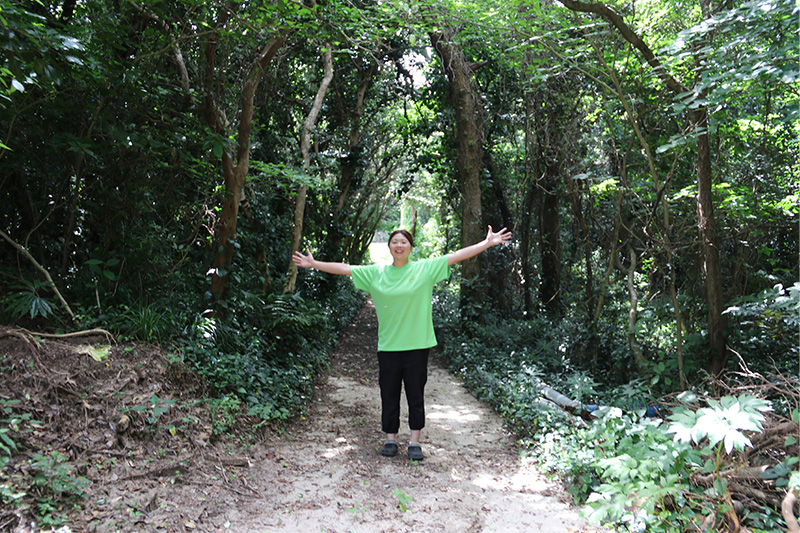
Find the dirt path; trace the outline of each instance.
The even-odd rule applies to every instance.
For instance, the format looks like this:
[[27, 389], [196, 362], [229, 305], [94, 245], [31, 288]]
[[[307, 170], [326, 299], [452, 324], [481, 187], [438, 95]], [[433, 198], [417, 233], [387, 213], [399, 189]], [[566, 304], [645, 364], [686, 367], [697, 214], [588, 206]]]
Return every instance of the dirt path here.
[[243, 498], [214, 518], [232, 531], [249, 532], [459, 532], [561, 532], [591, 531], [560, 489], [545, 480], [533, 468], [520, 465], [513, 438], [504, 431], [500, 419], [433, 362], [426, 391], [427, 423], [422, 442], [427, 459], [417, 464], [409, 462], [404, 453], [409, 431], [400, 429], [401, 453], [391, 459], [376, 453], [382, 443], [375, 349], [377, 324], [372, 306], [364, 307], [332, 358], [331, 368], [304, 420], [291, 426], [262, 460], [253, 463], [247, 475], [264, 494]]

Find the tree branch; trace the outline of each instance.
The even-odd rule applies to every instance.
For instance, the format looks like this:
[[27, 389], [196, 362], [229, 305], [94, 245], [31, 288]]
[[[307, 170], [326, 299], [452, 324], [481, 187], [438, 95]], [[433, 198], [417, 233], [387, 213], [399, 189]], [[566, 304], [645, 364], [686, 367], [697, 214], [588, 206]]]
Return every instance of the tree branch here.
[[667, 73], [660, 61], [646, 43], [624, 22], [623, 18], [610, 7], [601, 2], [584, 2], [577, 0], [560, 0], [566, 7], [573, 11], [592, 13], [602, 17], [619, 31], [625, 40], [638, 49], [648, 63], [671, 90], [677, 93], [688, 91], [680, 82]]
[[70, 307], [57, 288], [50, 275], [46, 269], [40, 265], [30, 253], [21, 245], [17, 243], [7, 234], [2, 230], [0, 230], [0, 235], [4, 239], [20, 253], [30, 261], [39, 272], [43, 274], [62, 305], [69, 315], [71, 319], [75, 319], [74, 314]]

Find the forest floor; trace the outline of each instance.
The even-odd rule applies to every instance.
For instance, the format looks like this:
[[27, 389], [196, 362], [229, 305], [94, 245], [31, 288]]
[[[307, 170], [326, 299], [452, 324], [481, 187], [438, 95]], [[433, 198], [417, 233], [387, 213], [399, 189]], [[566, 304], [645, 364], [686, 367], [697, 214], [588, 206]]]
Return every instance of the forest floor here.
[[[426, 460], [416, 463], [406, 458], [407, 430], [399, 436], [401, 451], [395, 458], [381, 457], [378, 452], [384, 438], [379, 429], [380, 411], [375, 350], [377, 324], [372, 306], [367, 304], [343, 336], [305, 414], [279, 432], [269, 431], [257, 444], [231, 436], [216, 438], [182, 391], [197, 389], [197, 381], [168, 364], [163, 354], [138, 347], [116, 347], [103, 363], [76, 351], [76, 343], [39, 341], [0, 330], [1, 375], [0, 398], [4, 403], [21, 396], [42, 425], [32, 425], [22, 446], [22, 456], [32, 457], [35, 451], [57, 449], [81, 467], [76, 474], [89, 480], [79, 511], [72, 512], [65, 531], [332, 532], [413, 532], [422, 533], [533, 532], [592, 532], [561, 486], [545, 479], [532, 464], [522, 461], [513, 436], [506, 431], [499, 416], [475, 398], [432, 357], [426, 394], [427, 423], [422, 440]], [[11, 508], [0, 511], [0, 531], [26, 532], [40, 529]], [[11, 484], [31, 463], [17, 460], [2, 471]], [[148, 410], [119, 407], [134, 404], [149, 406]], [[51, 476], [67, 478], [51, 464]]]

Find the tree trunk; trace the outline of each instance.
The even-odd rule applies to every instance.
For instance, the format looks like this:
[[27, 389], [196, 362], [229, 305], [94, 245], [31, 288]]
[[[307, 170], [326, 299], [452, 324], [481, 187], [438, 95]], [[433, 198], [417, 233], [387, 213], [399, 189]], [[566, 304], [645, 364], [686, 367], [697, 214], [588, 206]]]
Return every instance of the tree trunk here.
[[[324, 68], [324, 75], [311, 108], [302, 128], [300, 149], [302, 158], [302, 169], [307, 170], [310, 166], [310, 155], [311, 137], [328, 87], [333, 77], [332, 55], [329, 44], [323, 45], [326, 50], [323, 54]], [[292, 255], [299, 250], [302, 238], [303, 222], [307, 191], [307, 186], [300, 186], [295, 201], [291, 251]], [[297, 275], [297, 267], [294, 262], [290, 262], [286, 285], [283, 290], [284, 294], [294, 292]]]
[[502, 227], [505, 227], [514, 232], [515, 228], [514, 218], [510, 207], [506, 198], [506, 192], [502, 185], [500, 177], [496, 174], [493, 161], [491, 142], [487, 138], [487, 147], [484, 153], [484, 167], [488, 172], [488, 178], [491, 188], [491, 195], [486, 199], [493, 204], [489, 212], [490, 220], [502, 219]]
[[[480, 175], [482, 159], [483, 129], [477, 91], [472, 82], [473, 70], [467, 62], [461, 49], [451, 41], [452, 32], [443, 33], [431, 33], [430, 38], [433, 46], [441, 58], [444, 71], [449, 82], [456, 118], [458, 157], [457, 165], [462, 196], [461, 245], [465, 247], [480, 241], [485, 236], [482, 223]], [[463, 281], [461, 289], [462, 305], [466, 302], [478, 303], [480, 299], [480, 292], [474, 288], [474, 280], [481, 274], [477, 256], [462, 262], [462, 273]]]
[[[593, 317], [592, 329], [595, 330], [604, 305], [606, 289], [614, 267], [614, 263], [618, 248], [617, 248], [622, 225], [621, 216], [621, 208], [623, 199], [625, 195], [625, 188], [620, 187], [615, 203], [614, 226], [614, 230], [609, 245], [609, 260], [603, 277], [600, 282], [597, 292], [598, 296]], [[596, 359], [597, 355], [595, 351], [595, 358], [593, 364], [597, 363]]]
[[697, 181], [698, 191], [697, 208], [698, 224], [702, 253], [702, 271], [704, 278], [705, 292], [708, 315], [708, 336], [710, 360], [709, 371], [716, 375], [723, 371], [727, 362], [728, 354], [724, 332], [723, 298], [719, 249], [713, 202], [711, 159], [709, 137], [707, 133], [708, 121], [707, 109], [703, 107], [693, 113], [695, 124], [702, 131], [697, 140]]
[[542, 190], [542, 200], [539, 223], [541, 244], [541, 267], [540, 298], [549, 315], [555, 317], [561, 315], [560, 258], [560, 235], [559, 196], [557, 187], [556, 178], [548, 173], [539, 183]]
[[626, 274], [629, 297], [628, 327], [626, 335], [629, 347], [636, 363], [640, 370], [643, 366], [645, 361], [641, 347], [636, 338], [635, 329], [636, 323], [638, 316], [638, 292], [635, 285], [635, 276], [637, 265], [637, 259], [636, 252], [630, 244], [628, 245], [629, 259], [629, 266], [627, 267], [621, 264], [617, 266]]
[[531, 258], [532, 228], [532, 216], [535, 185], [529, 181], [526, 185], [525, 197], [522, 208], [522, 213], [520, 217], [520, 245], [523, 292], [523, 309], [524, 317], [528, 319], [533, 318], [533, 303], [532, 298], [534, 277]]
[[349, 112], [344, 109], [345, 105], [341, 103], [342, 115], [349, 115], [350, 129], [347, 151], [347, 155], [340, 159], [341, 171], [337, 186], [337, 195], [331, 217], [324, 249], [322, 256], [324, 260], [335, 261], [341, 261], [345, 255], [342, 248], [345, 234], [342, 225], [349, 214], [348, 202], [359, 185], [359, 173], [364, 165], [362, 159], [361, 138], [363, 129], [362, 120], [367, 91], [372, 84], [375, 76], [378, 72], [377, 65], [372, 61], [366, 69], [361, 63], [356, 63], [357, 73], [356, 79], [357, 86], [353, 108]]
[[[72, 245], [75, 232], [75, 225], [82, 192], [84, 187], [83, 178], [85, 156], [85, 152], [78, 152], [75, 161], [74, 166], [71, 170], [74, 181], [71, 194], [70, 205], [67, 223], [64, 229], [64, 241], [62, 247], [61, 269], [60, 271], [59, 280], [63, 280], [66, 276], [69, 262], [72, 251]], [[106, 102], [105, 97], [101, 97], [91, 122], [83, 137], [88, 140], [92, 137], [95, 124]]]
[[[483, 265], [485, 269], [481, 276], [486, 288], [487, 302], [502, 316], [512, 316], [516, 297], [512, 292], [516, 292], [517, 287], [510, 289], [510, 283], [514, 276], [510, 275], [515, 256], [512, 248], [507, 247], [493, 249], [487, 252]], [[489, 187], [485, 187], [487, 194], [483, 199], [484, 213], [488, 212], [487, 220], [503, 222], [493, 223], [493, 229], [508, 228], [511, 232], [516, 232], [514, 220], [500, 176], [496, 175], [492, 157], [491, 139], [487, 138], [484, 154], [484, 167], [488, 173], [488, 183]]]
[[584, 258], [585, 274], [585, 288], [586, 298], [584, 303], [586, 315], [586, 322], [592, 325], [593, 319], [592, 304], [595, 298], [594, 289], [594, 272], [592, 262], [592, 254], [593, 248], [591, 234], [584, 215], [583, 196], [581, 189], [581, 180], [569, 179], [569, 198], [571, 202], [575, 219], [577, 220], [581, 230], [581, 235], [583, 243], [582, 249]]
[[[216, 229], [211, 287], [211, 292], [215, 301], [219, 301], [223, 299], [234, 252], [239, 206], [244, 197], [244, 183], [248, 173], [252, 126], [255, 106], [255, 95], [266, 67], [285, 42], [287, 32], [281, 31], [263, 47], [245, 74], [240, 99], [240, 108], [235, 159], [231, 151], [224, 150], [221, 160], [222, 171], [225, 188], [225, 196]], [[226, 117], [218, 106], [212, 88], [216, 86], [214, 58], [220, 35], [216, 34], [210, 38], [205, 50], [206, 59], [204, 85], [204, 107], [206, 123], [217, 133], [224, 134], [227, 129]], [[228, 10], [222, 8], [219, 22], [222, 27], [227, 20]]]
[[411, 201], [405, 198], [401, 204], [401, 227], [407, 230], [416, 241], [418, 216], [416, 205]]
[[25, 235], [24, 246], [29, 246], [29, 241], [31, 237], [35, 237], [36, 247], [36, 251], [31, 253], [35, 253], [39, 258], [40, 261], [44, 261], [42, 254], [43, 250], [41, 233], [38, 229], [40, 218], [32, 199], [25, 171], [15, 169], [10, 174], [10, 182], [11, 184], [9, 192], [12, 197], [12, 201], [20, 216], [20, 226]]
[[[661, 231], [663, 240], [660, 244], [666, 251], [666, 268], [668, 280], [668, 289], [673, 307], [673, 311], [675, 318], [675, 347], [681, 388], [685, 390], [688, 385], [684, 371], [683, 336], [684, 327], [683, 320], [683, 315], [677, 295], [674, 255], [674, 247], [671, 237], [671, 228], [668, 195], [667, 191], [670, 178], [668, 177], [662, 188], [652, 150], [641, 131], [639, 126], [640, 118], [636, 116], [625, 95], [614, 70], [607, 64], [601, 51], [595, 46], [596, 58], [603, 63], [613, 82], [619, 100], [622, 104], [638, 140], [647, 157], [648, 166], [656, 193], [657, 200], [654, 202], [652, 218], [655, 218], [656, 210], [660, 202], [663, 215], [663, 227]], [[647, 223], [644, 231], [647, 235]]]
[[531, 119], [533, 106], [531, 93], [525, 92], [525, 140], [524, 177], [523, 181], [524, 187], [524, 200], [521, 207], [522, 212], [519, 221], [519, 227], [520, 245], [523, 300], [523, 316], [527, 319], [533, 318], [533, 304], [532, 300], [533, 274], [531, 266], [532, 218], [535, 185], [532, 176], [532, 157], [535, 135], [532, 135]]

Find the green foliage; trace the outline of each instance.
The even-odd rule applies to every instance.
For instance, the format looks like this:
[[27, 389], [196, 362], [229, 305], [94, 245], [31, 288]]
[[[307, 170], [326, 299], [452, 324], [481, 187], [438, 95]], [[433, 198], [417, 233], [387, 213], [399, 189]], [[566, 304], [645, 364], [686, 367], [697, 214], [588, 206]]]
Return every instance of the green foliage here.
[[130, 338], [151, 342], [167, 337], [166, 333], [173, 330], [173, 328], [168, 313], [155, 304], [141, 304], [133, 306], [123, 305], [117, 319], [120, 323], [120, 328], [124, 335]]
[[[706, 406], [697, 405], [691, 394], [679, 397], [687, 404], [674, 409], [667, 420], [644, 417], [649, 407], [657, 404], [652, 387], [661, 386], [672, 371], [666, 364], [653, 362], [650, 375], [614, 385], [616, 379], [603, 381], [580, 367], [580, 361], [566, 356], [586, 342], [565, 323], [554, 323], [542, 316], [526, 321], [483, 317], [484, 324], [466, 329], [457, 328], [458, 310], [444, 290], [437, 294], [437, 331], [443, 354], [452, 368], [479, 397], [489, 402], [528, 447], [530, 456], [544, 472], [560, 478], [578, 501], [586, 502], [588, 516], [594, 521], [633, 531], [676, 532], [690, 529], [707, 514], [710, 506], [724, 512], [727, 491], [720, 467], [751, 444], [751, 435], [761, 431], [765, 413], [772, 409], [771, 402], [749, 395], [708, 400]], [[544, 383], [587, 406], [598, 404], [596, 420], [586, 427], [541, 397]], [[790, 458], [764, 473], [782, 486], [791, 486], [798, 459]], [[763, 513], [750, 513], [743, 517], [751, 527], [769, 530], [782, 522], [774, 510], [765, 509]], [[711, 489], [692, 482], [694, 476], [713, 476]], [[754, 303], [761, 306], [765, 300], [758, 297]], [[795, 304], [779, 301], [789, 309]]]
[[117, 281], [119, 277], [116, 272], [115, 268], [120, 264], [120, 260], [117, 258], [112, 258], [105, 261], [98, 259], [91, 259], [86, 261], [85, 265], [98, 280], [102, 278], [109, 281]]
[[413, 497], [407, 494], [405, 490], [399, 489], [394, 489], [392, 494], [398, 501], [398, 507], [401, 512], [412, 512], [409, 508], [409, 504], [413, 501]]
[[34, 472], [33, 480], [34, 486], [44, 494], [49, 494], [55, 497], [83, 496], [83, 489], [88, 483], [87, 479], [72, 476], [75, 466], [70, 464], [67, 457], [54, 450], [50, 455], [35, 454], [29, 463]]
[[738, 351], [749, 354], [748, 360], [754, 369], [758, 369], [768, 362], [774, 364], [782, 362], [786, 364], [788, 372], [796, 372], [796, 360], [800, 354], [800, 347], [796, 341], [796, 333], [800, 327], [800, 281], [787, 288], [777, 283], [773, 288], [764, 290], [754, 295], [743, 296], [734, 300], [724, 313], [730, 316], [731, 325], [729, 332], [732, 346]]
[[152, 426], [158, 422], [162, 415], [168, 412], [170, 407], [176, 403], [176, 400], [172, 399], [162, 399], [154, 392], [149, 399], [147, 405], [140, 405], [132, 407], [131, 410], [141, 413], [145, 415], [147, 423]]
[[[593, 423], [585, 438], [596, 444], [594, 462], [601, 483], [595, 487], [586, 502], [591, 510], [589, 514], [593, 521], [628, 524], [629, 529], [655, 531], [673, 531], [690, 527], [694, 519], [705, 512], [700, 498], [689, 498], [688, 493], [700, 493], [703, 489], [690, 482], [692, 474], [718, 474], [722, 450], [729, 454], [736, 450], [741, 451], [751, 443], [743, 431], [761, 431], [762, 413], [770, 409], [769, 402], [745, 395], [738, 397], [725, 396], [718, 401], [708, 400], [709, 407], [692, 410], [687, 407], [679, 407], [670, 416], [671, 423], [667, 425], [658, 420], [642, 419], [611, 409], [600, 409], [601, 417]], [[725, 483], [718, 477], [714, 493], [722, 498], [717, 505], [724, 506]], [[691, 396], [684, 396], [684, 401], [692, 401]]]
[[42, 525], [59, 525], [65, 523], [67, 506], [71, 504], [77, 504], [78, 500], [84, 496], [84, 488], [90, 483], [84, 478], [76, 477], [72, 474], [76, 467], [70, 463], [66, 457], [54, 450], [50, 455], [35, 454], [29, 462], [32, 475], [32, 483], [29, 489], [36, 497], [36, 501], [34, 513]]
[[35, 12], [35, 7], [29, 11], [23, 8], [24, 3], [5, 0], [0, 3], [0, 48], [3, 52], [0, 56], [0, 81], [4, 98], [15, 93], [24, 93], [42, 83], [57, 80], [64, 75], [65, 65], [81, 63], [83, 44], [72, 36], [61, 32], [46, 23], [46, 19]]
[[18, 451], [17, 446], [13, 438], [13, 432], [19, 431], [21, 423], [31, 419], [29, 412], [15, 417], [13, 407], [21, 402], [17, 400], [10, 400], [0, 399], [0, 404], [2, 407], [2, 413], [3, 417], [0, 421], [0, 453], [0, 468], [2, 468], [7, 464], [14, 453]]
[[[709, 406], [695, 411], [682, 407], [674, 410], [670, 417], [672, 423], [669, 428], [669, 432], [674, 433], [676, 441], [699, 444], [703, 439], [707, 439], [709, 447], [724, 446], [726, 453], [731, 454], [733, 450], [743, 451], [745, 447], [752, 444], [742, 431], [761, 431], [764, 416], [760, 413], [773, 410], [769, 402], [747, 395], [736, 397], [725, 396], [718, 402], [712, 399], [708, 400]], [[685, 396], [685, 401], [692, 401]]]
[[54, 450], [49, 454], [34, 453], [23, 465], [18, 444], [20, 433], [36, 431], [41, 431], [41, 423], [33, 419], [30, 413], [18, 411], [19, 401], [11, 400], [0, 400], [2, 407], [2, 418], [0, 418], [0, 470], [2, 474], [0, 485], [0, 503], [11, 508], [26, 507], [31, 504], [31, 511], [41, 525], [59, 525], [66, 522], [66, 512], [69, 506], [78, 504], [88, 483], [86, 479], [74, 475], [75, 465], [70, 462], [69, 458]]
[[328, 299], [320, 303], [309, 302], [297, 293], [290, 295], [271, 295], [258, 306], [253, 305], [248, 312], [228, 316], [225, 320], [203, 317], [199, 317], [191, 327], [182, 348], [182, 359], [196, 368], [212, 388], [213, 394], [222, 400], [212, 402], [220, 433], [224, 432], [238, 408], [237, 401], [246, 406], [249, 414], [266, 422], [283, 421], [303, 410], [311, 392], [316, 375], [327, 365], [327, 355], [337, 339], [338, 331], [351, 320], [358, 308], [360, 301], [351, 285], [341, 285], [342, 292], [328, 294]]
[[237, 396], [229, 395], [224, 397], [209, 400], [211, 415], [212, 433], [218, 436], [224, 434], [235, 425], [242, 406], [241, 400]]
[[21, 283], [11, 287], [12, 292], [3, 299], [3, 304], [11, 314], [13, 318], [18, 319], [27, 315], [32, 319], [38, 317], [46, 319], [52, 315], [54, 311], [54, 305], [42, 294], [45, 290], [49, 290], [52, 286], [50, 282], [36, 280], [30, 281], [23, 280]]
[[686, 464], [697, 460], [693, 451], [689, 446], [676, 443], [663, 431], [660, 420], [640, 419], [636, 414], [624, 414], [615, 408], [603, 408], [600, 412], [600, 417], [587, 432], [587, 439], [597, 443], [594, 456], [594, 465], [601, 483], [595, 487], [587, 500], [587, 505], [591, 509], [589, 516], [593, 521], [629, 524], [629, 528], [643, 530], [643, 525], [655, 521], [670, 501], [683, 507], [682, 493], [688, 483], [688, 471], [684, 468]]

